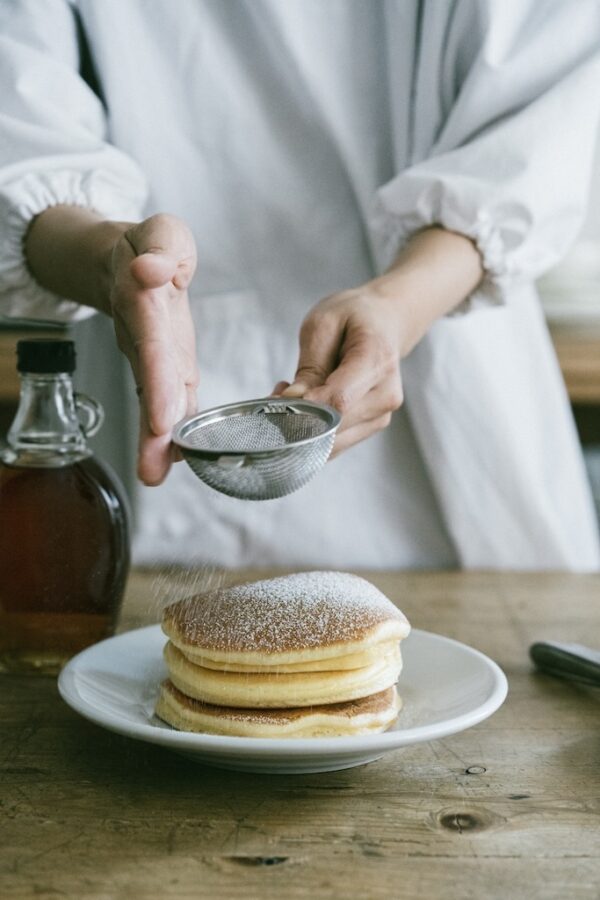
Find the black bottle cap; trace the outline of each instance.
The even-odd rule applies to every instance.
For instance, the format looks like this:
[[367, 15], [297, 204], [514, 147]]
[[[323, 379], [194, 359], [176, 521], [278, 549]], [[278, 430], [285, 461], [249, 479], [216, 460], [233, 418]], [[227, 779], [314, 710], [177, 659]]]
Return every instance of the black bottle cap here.
[[17, 341], [17, 370], [22, 373], [44, 374], [65, 373], [73, 373], [76, 366], [76, 355], [74, 342], [70, 340], [43, 339], [28, 339]]

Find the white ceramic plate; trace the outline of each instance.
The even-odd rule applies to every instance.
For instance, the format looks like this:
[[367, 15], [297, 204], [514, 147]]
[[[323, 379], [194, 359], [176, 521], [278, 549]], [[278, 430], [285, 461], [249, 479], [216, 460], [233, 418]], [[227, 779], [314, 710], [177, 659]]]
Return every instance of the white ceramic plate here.
[[151, 626], [114, 637], [92, 646], [72, 659], [60, 674], [58, 686], [63, 699], [76, 711], [93, 722], [120, 734], [162, 745], [204, 764], [252, 772], [303, 773], [337, 770], [363, 764], [381, 757], [386, 752], [419, 742], [428, 741], [461, 731], [482, 721], [496, 711], [507, 695], [507, 680], [501, 669], [485, 655], [461, 643], [432, 633], [416, 630], [402, 643], [404, 666], [399, 685], [404, 707], [395, 726], [386, 733], [351, 737], [300, 739], [265, 739], [232, 737], [176, 731], [156, 718], [153, 711], [159, 684], [167, 676], [161, 653], [166, 639], [159, 626]]

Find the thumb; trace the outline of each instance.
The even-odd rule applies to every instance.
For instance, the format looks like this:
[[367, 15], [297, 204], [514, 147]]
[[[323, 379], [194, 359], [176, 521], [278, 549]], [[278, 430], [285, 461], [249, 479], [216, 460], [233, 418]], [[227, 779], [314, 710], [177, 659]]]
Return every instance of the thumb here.
[[157, 250], [151, 250], [134, 257], [130, 265], [130, 271], [133, 277], [140, 287], [146, 289], [154, 289], [162, 286], [172, 281], [177, 270], [177, 260], [172, 256]]
[[310, 390], [324, 384], [327, 378], [334, 369], [337, 363], [343, 329], [337, 317], [326, 317], [316, 314], [310, 314], [303, 324], [300, 334], [300, 349], [298, 365], [293, 383], [280, 393], [283, 397], [302, 397]]
[[189, 284], [195, 268], [196, 254], [193, 237], [187, 225], [175, 216], [159, 214], [150, 217], [127, 231], [125, 236], [135, 255], [129, 265], [130, 273], [141, 288], [152, 289], [173, 282], [177, 288], [184, 289]]

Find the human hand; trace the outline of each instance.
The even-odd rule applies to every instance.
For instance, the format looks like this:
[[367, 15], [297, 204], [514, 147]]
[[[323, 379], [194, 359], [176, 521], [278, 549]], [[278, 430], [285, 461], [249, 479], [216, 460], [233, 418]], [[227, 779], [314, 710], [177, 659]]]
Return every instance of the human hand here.
[[399, 363], [413, 348], [437, 319], [451, 311], [477, 287], [483, 275], [483, 263], [477, 248], [470, 239], [437, 226], [432, 226], [417, 233], [401, 251], [387, 272], [360, 287], [332, 295], [319, 302], [308, 314], [300, 331], [300, 360], [293, 384], [278, 382], [273, 394], [290, 397], [300, 397], [334, 406], [343, 415], [334, 446], [334, 455], [388, 426], [393, 412], [404, 402]]
[[193, 236], [183, 221], [171, 215], [160, 214], [128, 227], [117, 239], [111, 254], [109, 302], [118, 344], [131, 365], [140, 402], [140, 429], [138, 463], [138, 475], [146, 484], [157, 485], [166, 477], [175, 454], [171, 439], [171, 429], [178, 420], [196, 410], [196, 391], [199, 381], [194, 332], [187, 291], [196, 266], [196, 252]]
[[146, 484], [158, 484], [164, 479], [175, 456], [171, 443], [171, 429], [178, 419], [195, 410], [198, 375], [193, 324], [189, 308], [187, 289], [195, 270], [196, 254], [193, 237], [185, 223], [171, 215], [155, 215], [138, 224], [107, 220], [92, 210], [83, 207], [59, 204], [48, 208], [34, 218], [25, 236], [24, 249], [28, 267], [38, 283], [58, 296], [89, 306], [112, 316], [118, 343], [132, 367], [141, 407], [138, 475]]
[[332, 457], [389, 425], [393, 411], [402, 405], [403, 396], [400, 372], [401, 324], [398, 310], [388, 297], [379, 293], [376, 288], [368, 285], [335, 294], [319, 302], [305, 318], [300, 331], [300, 355], [294, 383], [278, 382], [273, 393], [286, 397], [299, 397], [333, 406], [343, 415], [336, 437]]
[[[38, 283], [58, 296], [68, 298], [113, 315], [118, 342], [131, 363], [141, 399], [142, 412], [138, 474], [148, 484], [158, 484], [165, 476], [173, 459], [169, 431], [178, 418], [195, 410], [195, 391], [198, 381], [193, 328], [186, 292], [195, 268], [196, 258], [193, 237], [185, 224], [173, 216], [157, 215], [138, 225], [103, 220], [96, 212], [76, 206], [55, 205], [36, 216], [27, 231], [24, 248], [28, 266]], [[280, 382], [273, 392], [291, 397], [303, 396], [338, 407], [343, 416], [335, 447], [337, 453], [386, 426], [403, 399], [398, 360], [406, 356], [436, 319], [450, 311], [476, 288], [483, 275], [483, 263], [475, 244], [468, 238], [433, 225], [415, 235], [384, 274], [362, 286], [327, 297], [309, 313], [302, 328], [300, 362], [294, 383]]]

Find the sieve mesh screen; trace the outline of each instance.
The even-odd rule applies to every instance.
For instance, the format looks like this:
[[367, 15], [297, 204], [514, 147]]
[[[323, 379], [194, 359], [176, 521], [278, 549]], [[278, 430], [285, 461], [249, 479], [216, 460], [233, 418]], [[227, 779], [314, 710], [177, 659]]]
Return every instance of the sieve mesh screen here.
[[186, 435], [186, 440], [196, 448], [216, 451], [257, 452], [278, 449], [304, 439], [316, 437], [326, 431], [328, 426], [325, 422], [314, 415], [284, 411], [275, 413], [259, 412], [229, 416], [212, 422], [200, 423], [197, 428]]
[[263, 500], [284, 496], [302, 487], [325, 463], [331, 451], [340, 417], [334, 409], [303, 400], [294, 401], [293, 405], [281, 398], [269, 398], [265, 400], [241, 402], [199, 413], [179, 423], [174, 430], [173, 440], [179, 446], [188, 465], [200, 479], [218, 491], [240, 499]]

